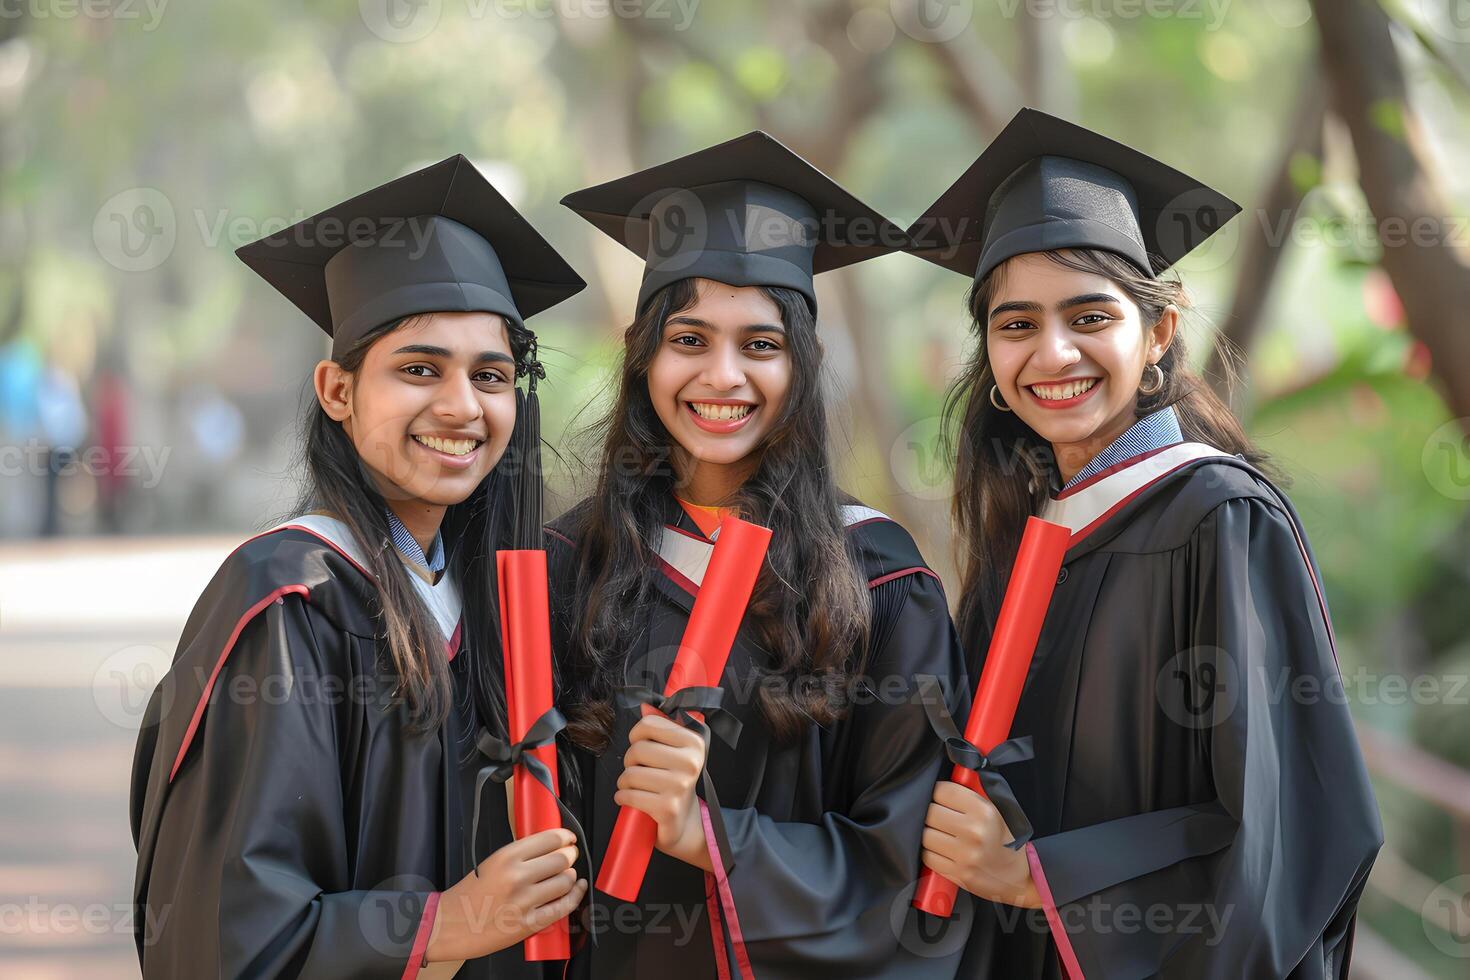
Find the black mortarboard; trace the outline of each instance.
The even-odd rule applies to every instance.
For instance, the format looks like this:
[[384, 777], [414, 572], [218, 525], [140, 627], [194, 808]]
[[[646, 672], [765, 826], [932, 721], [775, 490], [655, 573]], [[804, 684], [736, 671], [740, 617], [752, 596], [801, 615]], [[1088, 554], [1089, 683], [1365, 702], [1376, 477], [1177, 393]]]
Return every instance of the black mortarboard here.
[[[458, 155], [380, 186], [237, 250], [237, 256], [332, 336], [332, 356], [338, 359], [373, 328], [419, 313], [484, 311], [499, 314], [523, 330], [525, 319], [562, 301], [586, 287], [583, 280], [463, 155]], [[541, 537], [540, 421], [536, 382], [543, 374], [532, 335], [527, 350], [517, 354], [517, 374], [529, 374], [525, 390], [517, 389], [517, 421], [507, 454], [510, 459], [509, 530], [489, 547], [535, 548]]]
[[498, 313], [522, 328], [525, 319], [577, 293], [586, 284], [558, 254], [461, 154], [387, 183], [237, 250], [239, 257], [333, 337], [333, 356], [339, 356], [374, 327], [417, 313], [479, 311]]
[[[914, 253], [946, 268], [980, 279], [1002, 262], [1019, 254], [1068, 248], [1099, 248], [1122, 255], [1147, 274], [1156, 275], [1175, 263], [1241, 211], [1239, 205], [1192, 178], [1136, 150], [1077, 125], [1031, 108], [1023, 108], [948, 190], [908, 230]], [[1149, 254], [1161, 257], [1164, 265], [1156, 269], [1150, 266]]]
[[658, 290], [680, 279], [702, 277], [737, 286], [783, 286], [802, 292], [815, 314], [813, 276], [905, 247], [904, 232], [767, 133], [757, 131], [637, 173], [566, 195], [561, 202], [646, 260], [638, 300], [639, 309]]

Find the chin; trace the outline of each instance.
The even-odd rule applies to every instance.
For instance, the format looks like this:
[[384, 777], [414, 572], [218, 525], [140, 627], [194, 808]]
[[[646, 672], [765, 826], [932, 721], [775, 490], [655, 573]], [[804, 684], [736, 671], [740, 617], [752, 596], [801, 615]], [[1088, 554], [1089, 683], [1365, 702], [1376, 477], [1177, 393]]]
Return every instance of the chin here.
[[1044, 409], [1033, 413], [1042, 417], [1033, 419], [1023, 419], [1041, 438], [1049, 442], [1059, 444], [1072, 444], [1084, 442], [1097, 432], [1102, 424], [1102, 420], [1090, 417], [1068, 419], [1055, 417], [1058, 413], [1051, 413]]
[[686, 451], [696, 461], [712, 465], [725, 466], [737, 463], [749, 456], [750, 450], [743, 448], [718, 446], [714, 447], [695, 445], [685, 447]]
[[1080, 442], [1086, 439], [1092, 428], [1084, 424], [1071, 424], [1049, 419], [1043, 419], [1037, 424], [1028, 423], [1034, 432], [1044, 441], [1055, 444], [1070, 444]]
[[417, 499], [436, 506], [452, 506], [463, 502], [468, 499], [482, 480], [484, 475], [463, 474], [437, 481], [416, 494]]
[[687, 434], [681, 441], [681, 446], [694, 460], [713, 465], [726, 466], [739, 463], [746, 459], [760, 447], [765, 437], [766, 432], [741, 432], [739, 440], [723, 439], [700, 431]]

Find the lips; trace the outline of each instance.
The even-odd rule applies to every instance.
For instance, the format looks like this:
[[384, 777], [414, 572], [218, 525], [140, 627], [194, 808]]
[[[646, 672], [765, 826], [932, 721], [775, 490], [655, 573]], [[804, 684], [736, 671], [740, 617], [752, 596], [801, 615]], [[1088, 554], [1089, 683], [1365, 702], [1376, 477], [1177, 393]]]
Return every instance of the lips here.
[[470, 466], [477, 457], [484, 444], [484, 440], [469, 438], [452, 438], [428, 435], [412, 434], [412, 441], [444, 465], [454, 468], [464, 468]]
[[468, 438], [461, 439], [445, 438], [435, 436], [413, 435], [414, 439], [429, 448], [455, 456], [467, 455], [479, 446], [483, 440]]
[[1036, 383], [1022, 387], [1039, 406], [1049, 409], [1058, 409], [1069, 408], [1086, 400], [1097, 390], [1101, 382], [1100, 378], [1075, 378], [1058, 382]]
[[701, 418], [712, 421], [726, 421], [743, 418], [753, 410], [755, 406], [748, 404], [736, 404], [701, 402], [688, 402], [690, 406]]
[[708, 400], [706, 401], [686, 401], [684, 404], [691, 420], [697, 426], [705, 431], [718, 434], [728, 434], [744, 427], [759, 410], [759, 406], [746, 402], [727, 400]]

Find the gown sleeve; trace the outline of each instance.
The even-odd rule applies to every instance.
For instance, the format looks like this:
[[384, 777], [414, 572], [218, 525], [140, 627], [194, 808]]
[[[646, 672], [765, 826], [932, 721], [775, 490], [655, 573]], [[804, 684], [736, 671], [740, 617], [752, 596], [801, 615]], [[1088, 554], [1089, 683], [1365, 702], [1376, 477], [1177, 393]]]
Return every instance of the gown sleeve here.
[[884, 965], [894, 962], [902, 923], [919, 869], [920, 843], [927, 805], [940, 772], [942, 748], [913, 689], [913, 674], [936, 674], [947, 687], [951, 712], [962, 718], [968, 705], [963, 660], [939, 582], [928, 574], [910, 574], [880, 586], [873, 592], [875, 646], [865, 675], [876, 695], [861, 693], [832, 733], [828, 761], [834, 765], [823, 795], [826, 810], [816, 822], [781, 822], [748, 808], [722, 808], [735, 866], [728, 878], [754, 975], [868, 977], [885, 975]]
[[[397, 980], [416, 977], [437, 907], [437, 891], [352, 890], [348, 862], [352, 836], [344, 814], [342, 740], [348, 720], [335, 706], [354, 699], [319, 696], [325, 679], [341, 680], [353, 653], [347, 641], [295, 594], [270, 603], [243, 626], [219, 673], [206, 717], [167, 792], [146, 876], [146, 919], [153, 925], [139, 938], [144, 980], [287, 978], [298, 980]], [[139, 766], [171, 766], [174, 760], [166, 751], [144, 761], [141, 748]]]
[[1221, 504], [1200, 523], [1190, 544], [1190, 584], [1175, 615], [1188, 626], [1178, 667], [1194, 686], [1199, 725], [1171, 725], [1149, 737], [1196, 737], [1211, 774], [1217, 798], [1193, 805], [1125, 817], [1035, 840], [1026, 849], [1065, 976], [1075, 978], [1158, 976], [1217, 980], [1345, 977], [1357, 901], [1383, 835], [1346, 704], [1330, 692], [1341, 689], [1324, 603], [1292, 516], [1260, 499], [1239, 497]]

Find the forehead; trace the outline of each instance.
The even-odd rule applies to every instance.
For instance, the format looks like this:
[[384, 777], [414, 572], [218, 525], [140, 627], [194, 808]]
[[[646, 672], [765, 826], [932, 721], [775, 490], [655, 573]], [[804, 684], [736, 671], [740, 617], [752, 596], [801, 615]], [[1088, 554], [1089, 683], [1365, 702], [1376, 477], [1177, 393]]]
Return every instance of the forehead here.
[[1047, 304], [1051, 301], [1088, 293], [1109, 293], [1124, 301], [1127, 296], [1113, 280], [1101, 274], [1077, 270], [1054, 261], [1042, 253], [1027, 253], [1013, 257], [997, 268], [996, 288], [991, 299], [992, 306], [1011, 301], [1029, 301]]
[[670, 316], [699, 318], [716, 327], [740, 327], [757, 323], [781, 324], [781, 314], [778, 305], [757, 286], [735, 286], [707, 279], [695, 279], [696, 299], [690, 307]]
[[480, 311], [464, 312], [437, 312], [420, 315], [385, 336], [385, 340], [391, 339], [389, 351], [405, 344], [426, 345], [445, 348], [454, 353], [474, 355], [487, 350], [511, 354], [505, 319], [497, 314]]

